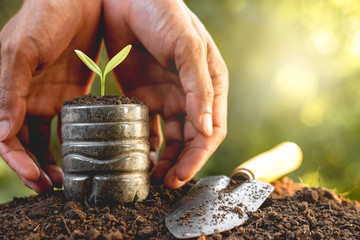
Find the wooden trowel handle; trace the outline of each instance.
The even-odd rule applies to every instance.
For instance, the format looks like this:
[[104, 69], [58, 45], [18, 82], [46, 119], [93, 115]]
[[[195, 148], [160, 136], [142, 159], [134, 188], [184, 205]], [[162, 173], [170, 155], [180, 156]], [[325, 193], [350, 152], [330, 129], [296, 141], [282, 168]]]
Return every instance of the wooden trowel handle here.
[[269, 183], [293, 171], [299, 167], [302, 161], [302, 152], [298, 145], [292, 142], [284, 142], [269, 150], [254, 157], [237, 167], [232, 173], [231, 177], [243, 176], [249, 179], [254, 178], [260, 181], [267, 182]]

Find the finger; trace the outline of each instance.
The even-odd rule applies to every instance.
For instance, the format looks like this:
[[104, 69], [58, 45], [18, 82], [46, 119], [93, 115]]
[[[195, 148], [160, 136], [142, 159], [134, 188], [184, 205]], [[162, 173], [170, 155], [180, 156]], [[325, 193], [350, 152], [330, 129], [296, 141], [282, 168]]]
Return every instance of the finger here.
[[38, 167], [40, 172], [40, 175], [38, 180], [34, 181], [28, 181], [21, 179], [25, 185], [31, 188], [40, 194], [41, 193], [45, 191], [53, 188], [53, 185], [51, 180], [40, 165], [37, 159], [32, 152], [30, 152], [26, 144], [25, 150], [26, 152]]
[[183, 181], [179, 180], [179, 179], [176, 172], [177, 166], [177, 164], [175, 164], [167, 173], [165, 177], [164, 182], [165, 186], [172, 189], [176, 189], [179, 188], [184, 185], [187, 181]]
[[34, 190], [36, 192], [40, 194], [52, 188], [51, 180], [49, 178], [42, 169], [41, 171], [40, 169], [40, 175], [39, 179], [34, 181], [30, 181], [20, 176], [20, 178], [24, 184], [25, 185], [30, 188]]
[[[20, 175], [19, 176], [21, 180], [24, 184], [25, 185], [34, 190], [38, 193], [41, 193], [47, 190], [52, 188], [53, 186], [51, 181], [40, 165], [33, 153], [30, 152], [30, 145], [28, 144], [30, 140], [29, 131], [28, 118], [26, 118], [23, 125], [19, 131], [17, 135], [17, 139], [19, 140], [21, 148], [24, 149], [26, 155], [29, 156], [32, 161], [37, 167], [39, 172], [39, 176], [37, 179], [31, 180], [27, 179]], [[24, 164], [18, 164], [17, 165], [21, 166]]]
[[8, 140], [14, 137], [22, 125], [26, 110], [26, 97], [29, 87], [31, 76], [32, 69], [26, 61], [27, 57], [20, 43], [18, 47], [15, 43], [1, 44], [0, 79], [0, 141]]
[[163, 178], [165, 174], [174, 164], [177, 158], [183, 147], [183, 133], [182, 135], [183, 127], [183, 121], [180, 117], [176, 118], [177, 117], [173, 117], [164, 120], [164, 127], [165, 143], [165, 147], [162, 153], [158, 162], [152, 171], [151, 175], [155, 180], [159, 180]]
[[182, 186], [186, 182], [193, 178], [198, 171], [202, 168], [205, 163], [217, 148], [226, 136], [227, 128], [227, 104], [228, 82], [228, 78], [226, 66], [221, 60], [221, 57], [215, 46], [213, 45], [208, 48], [208, 58], [209, 72], [211, 76], [214, 88], [213, 114], [212, 119], [214, 128], [213, 135], [209, 136], [200, 135], [194, 127], [193, 124], [185, 123], [185, 141], [187, 144], [179, 157], [177, 164], [171, 168], [165, 177], [164, 181], [166, 185], [171, 188], [177, 188]]
[[211, 136], [213, 132], [213, 124], [212, 119], [214, 91], [210, 75], [208, 69], [206, 54], [207, 48], [194, 28], [189, 29], [184, 31], [177, 40], [174, 51], [175, 63], [179, 73], [180, 79], [186, 95], [186, 111], [195, 128], [205, 136]]
[[53, 185], [58, 188], [61, 188], [63, 179], [64, 178], [64, 174], [61, 168], [55, 164], [47, 164], [42, 168], [44, 169], [47, 176], [49, 176], [50, 179]]
[[[201, 169], [208, 159], [218, 147], [225, 137], [227, 132], [226, 116], [227, 112], [227, 91], [214, 96], [214, 132], [212, 136], [204, 136], [200, 134], [194, 129], [193, 125], [186, 121], [184, 129], [186, 146], [180, 155], [178, 161], [178, 163], [174, 169], [176, 176], [169, 174], [165, 179], [166, 184], [170, 187], [177, 188], [183, 185], [187, 181], [191, 180], [200, 169]], [[172, 178], [168, 177], [172, 176]]]
[[214, 41], [204, 26], [195, 14], [189, 9], [185, 6], [189, 15], [191, 16], [192, 23], [201, 38], [207, 47], [207, 56], [208, 70], [211, 78], [214, 91], [213, 114], [213, 120], [215, 126], [224, 127], [226, 131], [227, 115], [227, 100], [229, 80], [228, 71], [227, 67]]
[[8, 141], [0, 142], [0, 154], [3, 159], [14, 172], [21, 177], [29, 181], [37, 181], [40, 176], [40, 171], [38, 167], [30, 156], [26, 152], [24, 148], [19, 141], [18, 138], [14, 137]]
[[34, 180], [30, 180], [26, 179], [22, 176], [19, 176], [23, 183], [34, 190], [38, 193], [41, 193], [49, 189], [52, 189], [53, 186], [51, 181], [40, 165], [33, 153], [28, 149], [30, 149], [29, 140], [30, 139], [29, 132], [28, 118], [26, 118], [24, 122], [24, 124], [18, 133], [17, 136], [20, 142], [23, 147], [25, 152], [31, 159], [38, 168], [39, 170], [39, 175], [38, 179]]
[[43, 168], [55, 186], [60, 187], [62, 182], [63, 177], [63, 173], [60, 167], [56, 165], [56, 162], [54, 157], [50, 150], [50, 141], [51, 121], [51, 117], [44, 117], [28, 116], [27, 121], [29, 129], [29, 149], [35, 156], [41, 168]]
[[[140, 1], [128, 6], [121, 6], [118, 1], [105, 1], [104, 6], [104, 14], [106, 29], [106, 41], [108, 45], [113, 45], [122, 41], [118, 39], [131, 39], [131, 35], [137, 37], [153, 57], [166, 69], [172, 69], [173, 60], [180, 77], [182, 86], [186, 93], [186, 111], [189, 115], [193, 124], [198, 131], [207, 136], [212, 134], [212, 112], [213, 90], [206, 60], [206, 45], [194, 28], [187, 14], [179, 4], [181, 1], [168, 2], [164, 1], [160, 5], [153, 2], [145, 4]], [[122, 28], [115, 27], [115, 23], [125, 27]], [[125, 28], [129, 31], [119, 31]], [[149, 69], [148, 65], [143, 69]], [[127, 63], [131, 60], [127, 58]], [[149, 25], [144, 28], [147, 23]]]
[[161, 144], [162, 144], [163, 140], [162, 131], [161, 129], [160, 116], [159, 114], [151, 114], [150, 112], [149, 123], [149, 137], [150, 149], [149, 158], [151, 162], [151, 164], [155, 165], [156, 164], [158, 160], [158, 156]]
[[[170, 170], [165, 179], [166, 184], [174, 188], [180, 187], [189, 180], [198, 172], [225, 137], [227, 130], [227, 105], [228, 83], [228, 71], [225, 63], [221, 56], [221, 55], [213, 40], [202, 24], [194, 14], [189, 10], [193, 25], [204, 42], [207, 46], [207, 59], [208, 69], [212, 82], [214, 90], [213, 115], [214, 135], [209, 138], [203, 138], [203, 140], [199, 140], [199, 136], [196, 137], [196, 131], [188, 124], [185, 130], [186, 134], [185, 140], [188, 144], [189, 147], [186, 147], [180, 156], [177, 164]], [[191, 143], [196, 141], [198, 145]]]
[[198, 133], [196, 129], [194, 129], [192, 124], [186, 122], [185, 127], [185, 131], [187, 134], [187, 142], [183, 150], [178, 158], [177, 164], [172, 167], [166, 175], [164, 179], [164, 184], [170, 188], [177, 188], [182, 186], [186, 182], [192, 179], [195, 175], [203, 166], [219, 145], [223, 141], [224, 137], [223, 130], [217, 126], [214, 127], [214, 131], [212, 136], [205, 136]]

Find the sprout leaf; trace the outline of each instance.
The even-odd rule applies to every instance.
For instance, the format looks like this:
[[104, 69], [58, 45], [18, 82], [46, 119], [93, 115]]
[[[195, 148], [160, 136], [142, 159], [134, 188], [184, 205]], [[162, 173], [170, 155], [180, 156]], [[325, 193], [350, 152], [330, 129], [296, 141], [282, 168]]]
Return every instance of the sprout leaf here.
[[132, 46], [130, 45], [128, 45], [124, 48], [109, 61], [105, 68], [104, 74], [103, 77], [105, 80], [105, 76], [117, 66], [126, 58], [130, 51]]
[[102, 72], [100, 68], [85, 54], [79, 50], [75, 50], [76, 53], [79, 57], [88, 67], [89, 68], [97, 74], [102, 78]]
[[111, 71], [125, 59], [129, 53], [130, 49], [131, 49], [131, 45], [128, 45], [123, 49], [110, 60], [105, 69], [104, 74], [103, 74], [101, 70], [96, 63], [95, 63], [84, 53], [79, 50], [75, 50], [75, 52], [78, 56], [87, 66], [89, 68], [93, 71], [100, 76], [101, 86], [101, 96], [104, 96], [105, 92], [105, 78], [107, 74]]

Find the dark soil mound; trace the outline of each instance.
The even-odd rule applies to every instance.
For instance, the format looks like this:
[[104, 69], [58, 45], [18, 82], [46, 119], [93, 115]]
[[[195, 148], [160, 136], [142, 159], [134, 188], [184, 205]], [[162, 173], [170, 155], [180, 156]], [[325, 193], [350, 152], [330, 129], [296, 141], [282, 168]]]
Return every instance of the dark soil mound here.
[[[62, 191], [51, 192], [38, 196], [19, 199], [15, 199], [11, 202], [0, 205], [0, 229], [1, 239], [174, 239], [167, 230], [164, 221], [164, 217], [175, 201], [181, 197], [194, 183], [190, 183], [178, 190], [168, 190], [162, 185], [152, 186], [148, 198], [142, 203], [132, 203], [100, 207], [93, 207], [74, 202], [65, 202]], [[245, 224], [224, 233], [219, 233], [206, 237], [200, 237], [200, 239], [360, 239], [360, 224], [359, 203], [346, 200], [329, 190], [322, 188], [310, 188], [294, 183], [287, 179], [283, 179], [282, 182], [274, 182], [275, 190], [271, 196], [258, 211], [251, 213], [249, 219]]]
[[130, 104], [139, 104], [143, 105], [144, 104], [142, 101], [135, 98], [130, 98], [122, 96], [116, 95], [95, 96], [89, 93], [80, 97], [64, 101], [63, 106], [70, 105], [109, 105]]

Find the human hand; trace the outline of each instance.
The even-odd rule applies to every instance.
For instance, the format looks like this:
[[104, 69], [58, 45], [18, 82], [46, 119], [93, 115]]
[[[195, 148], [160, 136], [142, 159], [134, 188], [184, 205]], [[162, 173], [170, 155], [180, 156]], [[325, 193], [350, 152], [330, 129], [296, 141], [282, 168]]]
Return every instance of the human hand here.
[[92, 1], [82, 0], [73, 1], [69, 0], [58, 1], [54, 0], [26, 0], [20, 10], [4, 27], [0, 33], [0, 45], [1, 49], [0, 60], [0, 155], [5, 161], [19, 176], [23, 183], [39, 193], [51, 188], [53, 184], [61, 186], [63, 175], [61, 169], [57, 166], [49, 149], [50, 129], [51, 118], [60, 112], [63, 100], [87, 93], [90, 89], [92, 75], [74, 53], [74, 49], [80, 49], [93, 59], [98, 55], [102, 36], [98, 32], [101, 15], [101, 0]]
[[111, 57], [127, 44], [132, 44], [133, 48], [127, 59], [115, 71], [119, 83], [126, 96], [134, 96], [143, 100], [149, 105], [150, 113], [150, 130], [151, 160], [156, 159], [163, 139], [161, 133], [160, 116], [164, 119], [165, 148], [152, 172], [152, 177], [156, 179], [164, 178], [164, 183], [171, 188], [178, 188], [193, 177], [201, 168], [223, 140], [226, 134], [228, 79], [228, 74], [226, 66], [210, 35], [198, 19], [181, 0], [149, 0], [145, 1], [135, 0], [104, 0], [105, 41], [108, 53]]

